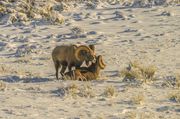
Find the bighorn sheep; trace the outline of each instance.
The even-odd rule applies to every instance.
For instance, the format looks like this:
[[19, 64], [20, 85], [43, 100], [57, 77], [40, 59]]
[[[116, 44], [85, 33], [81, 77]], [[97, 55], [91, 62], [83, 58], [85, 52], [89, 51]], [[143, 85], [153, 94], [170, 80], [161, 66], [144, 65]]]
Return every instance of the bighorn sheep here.
[[56, 73], [56, 77], [58, 80], [58, 72], [60, 67], [61, 67], [61, 71], [60, 72], [63, 77], [63, 75], [67, 67], [68, 67], [69, 71], [71, 71], [72, 67], [75, 66], [77, 68], [81, 66], [84, 61], [85, 61], [87, 65], [89, 65], [89, 61], [95, 61], [95, 55], [94, 51], [95, 49], [94, 45], [89, 45], [89, 47], [85, 45], [80, 45], [79, 47], [75, 45], [61, 45], [63, 46], [59, 46], [55, 47], [53, 51], [52, 52], [52, 57], [55, 67]]
[[102, 59], [102, 56], [100, 55], [96, 58], [96, 62], [95, 63], [91, 63], [93, 64], [89, 67], [81, 67], [78, 69], [73, 70], [75, 71], [70, 71], [66, 73], [65, 72], [65, 77], [63, 78], [68, 77], [69, 77], [75, 80], [87, 80], [85, 81], [90, 80], [94, 80], [98, 78], [99, 74], [101, 69], [104, 69], [106, 65], [104, 63]]

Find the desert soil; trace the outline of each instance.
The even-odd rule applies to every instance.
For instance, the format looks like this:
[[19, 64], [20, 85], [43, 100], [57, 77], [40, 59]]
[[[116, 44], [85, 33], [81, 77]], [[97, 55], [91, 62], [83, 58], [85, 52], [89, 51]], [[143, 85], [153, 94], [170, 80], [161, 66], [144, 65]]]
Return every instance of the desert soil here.
[[[1, 82], [4, 86], [0, 92], [0, 118], [5, 119], [46, 119], [50, 118], [55, 119], [180, 119], [180, 103], [169, 99], [169, 95], [180, 90], [173, 85], [174, 78], [175, 74], [179, 72], [180, 68], [180, 6], [157, 6], [149, 8], [123, 8], [116, 5], [110, 5], [105, 7], [93, 9], [82, 9], [81, 7], [68, 11], [61, 12], [66, 20], [62, 25], [51, 25], [37, 22], [29, 25], [8, 25], [1, 22], [0, 26], [0, 78]], [[85, 82], [68, 80], [61, 80], [57, 81], [55, 78], [55, 71], [51, 56], [52, 49], [57, 45], [68, 44], [95, 44], [97, 55], [102, 55], [107, 67], [101, 71], [101, 78], [96, 81]], [[123, 69], [127, 66], [129, 62], [136, 60], [148, 65], [154, 65], [158, 68], [155, 76], [157, 80], [150, 82], [139, 84], [135, 82], [125, 82], [119, 73]], [[107, 93], [107, 89], [111, 89], [112, 95]], [[79, 32], [74, 31], [73, 28], [79, 29]], [[172, 84], [166, 85], [168, 80]]]

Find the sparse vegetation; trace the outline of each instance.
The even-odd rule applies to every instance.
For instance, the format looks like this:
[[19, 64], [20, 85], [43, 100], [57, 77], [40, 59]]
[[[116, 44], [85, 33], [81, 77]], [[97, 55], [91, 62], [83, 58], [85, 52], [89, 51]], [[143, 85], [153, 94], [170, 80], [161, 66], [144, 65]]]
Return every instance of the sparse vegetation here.
[[[0, 6], [0, 16], [8, 16], [8, 20], [6, 21], [10, 24], [19, 23], [25, 23], [31, 20], [41, 20], [48, 21], [52, 24], [60, 24], [64, 23], [64, 17], [60, 14], [63, 10], [67, 10], [66, 5], [61, 3], [62, 2], [51, 2], [53, 3], [47, 2], [43, 2], [31, 0], [27, 0], [23, 1], [18, 0], [16, 1], [8, 1], [8, 4], [6, 4], [5, 0]], [[10, 5], [15, 7], [7, 7], [7, 5]]]
[[141, 75], [139, 70], [135, 69], [131, 69], [131, 71], [130, 71], [126, 69], [125, 69], [121, 71], [121, 76], [123, 76], [125, 80], [126, 79], [137, 79], [141, 78]]
[[10, 74], [15, 73], [15, 69], [11, 68], [9, 65], [1, 64], [0, 65], [0, 74], [5, 74], [12, 73]]
[[132, 111], [129, 111], [125, 113], [125, 119], [135, 119], [137, 117], [136, 112]]
[[175, 78], [176, 84], [176, 85], [179, 89], [180, 87], [180, 74], [176, 74], [176, 80]]
[[[104, 1], [100, 0], [88, 0], [83, 1], [75, 0], [0, 0], [0, 102], [0, 119], [13, 118], [13, 119], [20, 118], [49, 118], [60, 119], [62, 118], [71, 119], [158, 119], [179, 118], [180, 108], [180, 74], [175, 75], [174, 72], [180, 68], [180, 57], [179, 24], [180, 20], [179, 5], [171, 7], [165, 6], [150, 6], [143, 8], [136, 8], [144, 6], [149, 3], [155, 4], [160, 1], [172, 1], [170, 0], [108, 0]], [[57, 57], [54, 64], [53, 63], [51, 54], [54, 47], [72, 44], [77, 44], [77, 47], [90, 44], [97, 45], [96, 53], [94, 59], [102, 55], [107, 63], [107, 67], [101, 65], [99, 70], [90, 67], [97, 61], [89, 62], [90, 56], [83, 50], [78, 53], [77, 58], [71, 62], [67, 62], [75, 58], [72, 56], [67, 57], [70, 48], [65, 49], [62, 57]], [[69, 68], [74, 71], [79, 70], [82, 81], [78, 81], [74, 74], [66, 77], [64, 72], [63, 76], [64, 80], [55, 81], [55, 71], [54, 66], [60, 70], [62, 69], [69, 73]], [[56, 55], [57, 56], [63, 52], [61, 49]], [[87, 56], [85, 59], [81, 60], [83, 56]], [[69, 11], [63, 11], [69, 8]], [[69, 67], [63, 67], [69, 64]], [[117, 70], [122, 68], [121, 72]], [[139, 60], [132, 61], [137, 58]], [[131, 63], [128, 59], [132, 59]], [[159, 68], [157, 72], [156, 66]], [[74, 51], [69, 54], [74, 54]], [[94, 50], [89, 46], [90, 49]]]
[[4, 65], [0, 65], [0, 71], [1, 73], [6, 72], [6, 69]]
[[153, 77], [154, 75], [157, 70], [157, 68], [155, 66], [151, 65], [149, 66], [140, 67], [142, 68], [140, 69], [142, 74], [145, 79], [148, 79], [153, 80]]
[[148, 66], [142, 65], [142, 63], [137, 62], [139, 61], [133, 61], [135, 62], [130, 62], [129, 66], [123, 70], [121, 72], [121, 76], [125, 78], [123, 79], [141, 79], [145, 82], [146, 82], [148, 78], [148, 80], [153, 80], [155, 72], [157, 71], [157, 69], [154, 65], [150, 65]]
[[97, 116], [97, 119], [105, 119], [105, 118], [104, 114], [101, 114]]
[[118, 95], [117, 90], [115, 88], [115, 86], [114, 88], [111, 84], [111, 86], [107, 86], [103, 94], [104, 96], [109, 97], [114, 97]]
[[70, 96], [74, 98], [77, 98], [79, 92], [79, 88], [77, 84], [73, 83], [71, 84], [67, 87], [65, 89], [69, 97]]
[[145, 99], [144, 100], [144, 95], [142, 93], [138, 93], [140, 94], [134, 96], [131, 100], [132, 104], [143, 104]]
[[156, 118], [155, 114], [154, 113], [150, 111], [146, 112], [136, 111], [128, 111], [124, 114], [125, 116], [124, 115], [125, 119], [151, 119], [154, 118], [152, 119]]
[[[22, 0], [18, 0], [14, 1], [5, 1], [1, 2], [0, 7], [0, 16], [8, 16], [8, 19], [10, 19], [6, 21], [10, 24], [18, 23], [22, 23], [24, 24], [32, 20], [41, 20], [48, 21], [52, 24], [61, 24], [65, 22], [64, 18], [61, 14], [62, 11], [66, 11], [70, 9], [71, 9], [68, 3], [71, 1], [61, 0], [51, 0], [42, 2], [42, 1], [32, 0], [28, 0], [20, 1]], [[178, 4], [180, 3], [179, 0], [171, 0], [167, 2], [163, 1], [163, 2], [160, 0], [159, 2], [139, 1], [132, 1], [134, 0], [128, 1], [120, 0], [112, 1], [107, 1], [109, 0], [105, 1], [110, 4], [119, 4], [127, 6], [136, 7], [141, 7], [163, 4], [169, 5]], [[97, 7], [100, 2], [101, 1], [92, 1], [94, 0], [86, 2], [86, 6], [91, 9], [93, 9]], [[167, 15], [167, 13], [162, 13], [164, 16], [164, 14]], [[75, 0], [74, 0], [70, 2], [75, 2]], [[81, 1], [78, 2], [81, 3]], [[11, 6], [13, 7], [8, 7]]]
[[162, 85], [168, 87], [175, 88], [179, 88], [180, 90], [180, 76], [177, 72], [177, 74], [171, 76], [167, 76], [166, 75], [165, 80]]
[[171, 92], [168, 97], [169, 97], [170, 100], [175, 102], [180, 103], [180, 91], [178, 89], [177, 91]]
[[82, 97], [91, 98], [95, 97], [95, 91], [93, 90], [91, 85], [89, 84], [84, 84], [81, 90], [80, 89], [80, 94], [78, 94]]
[[6, 88], [6, 84], [2, 81], [0, 81], [0, 91], [4, 91]]
[[[82, 85], [82, 86], [77, 85], [76, 83], [73, 83], [71, 84], [66, 87], [64, 87], [65, 96], [67, 97], [71, 97], [75, 99], [79, 97], [90, 98], [91, 98], [95, 97], [95, 93], [91, 85], [87, 83]], [[62, 88], [61, 89], [62, 91]]]

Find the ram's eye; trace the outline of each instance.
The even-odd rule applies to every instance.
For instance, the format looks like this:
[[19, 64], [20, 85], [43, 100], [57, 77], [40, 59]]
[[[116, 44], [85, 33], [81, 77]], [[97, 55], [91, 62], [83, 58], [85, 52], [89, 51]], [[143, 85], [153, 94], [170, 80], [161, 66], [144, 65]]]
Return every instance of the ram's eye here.
[[86, 51], [81, 51], [82, 56], [83, 55], [86, 55]]

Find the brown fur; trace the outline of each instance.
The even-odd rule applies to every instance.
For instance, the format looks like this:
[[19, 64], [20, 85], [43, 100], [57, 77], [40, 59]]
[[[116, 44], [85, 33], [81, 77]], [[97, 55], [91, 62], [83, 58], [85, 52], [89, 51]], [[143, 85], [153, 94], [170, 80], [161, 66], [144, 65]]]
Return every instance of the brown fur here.
[[[60, 72], [63, 77], [63, 75], [67, 67], [68, 67], [69, 71], [71, 71], [71, 69], [74, 65], [77, 68], [81, 66], [84, 60], [85, 61], [87, 65], [88, 64], [87, 62], [94, 60], [95, 55], [93, 50], [91, 50], [88, 46], [84, 46], [89, 48], [90, 52], [82, 51], [81, 56], [79, 56], [80, 58], [80, 60], [77, 60], [76, 56], [75, 58], [75, 52], [78, 48], [78, 46], [74, 45], [61, 45], [63, 46], [59, 46], [55, 47], [52, 53], [52, 58], [55, 66], [56, 72], [56, 77], [58, 80], [58, 72], [60, 67], [61, 67], [61, 71]], [[94, 46], [89, 46], [92, 47], [94, 48]], [[86, 54], [83, 54], [84, 53]]]
[[99, 76], [100, 70], [101, 70], [105, 68], [105, 66], [104, 62], [102, 67], [102, 60], [101, 62], [100, 57], [103, 57], [101, 56], [102, 55], [98, 56], [95, 63], [91, 63], [93, 64], [89, 67], [82, 67], [73, 71], [68, 71], [70, 72], [65, 73], [65, 76], [71, 77], [72, 79], [77, 80], [96, 80]]

